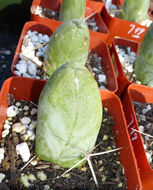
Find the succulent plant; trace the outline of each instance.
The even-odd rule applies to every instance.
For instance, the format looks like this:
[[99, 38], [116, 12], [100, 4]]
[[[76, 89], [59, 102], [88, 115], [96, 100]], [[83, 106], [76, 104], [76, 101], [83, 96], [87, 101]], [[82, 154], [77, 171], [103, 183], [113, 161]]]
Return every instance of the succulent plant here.
[[140, 46], [138, 54], [136, 58], [134, 69], [135, 75], [136, 73], [136, 77], [140, 82], [145, 85], [152, 86], [153, 88], [153, 51], [153, 22], [148, 29], [140, 45]]
[[101, 124], [102, 118], [102, 105], [99, 90], [96, 82], [92, 74], [88, 70], [85, 66], [77, 62], [69, 62], [71, 63], [66, 63], [58, 68], [51, 76], [47, 82], [41, 94], [39, 99], [38, 110], [38, 125], [36, 131], [35, 151], [39, 158], [45, 160], [50, 161], [59, 165], [67, 168], [71, 167], [75, 164], [82, 159], [82, 152], [79, 150], [82, 150], [86, 152], [90, 150], [94, 147]]
[[63, 21], [67, 21], [73, 19], [82, 19], [83, 21], [85, 14], [86, 4], [86, 0], [63, 0], [61, 5], [60, 14], [60, 20]]
[[89, 42], [89, 32], [87, 24], [85, 22], [78, 19], [74, 19], [65, 22], [62, 24], [60, 26], [54, 33], [51, 37], [48, 46], [45, 56], [44, 67], [45, 72], [46, 70], [46, 74], [50, 76], [52, 73], [54, 71], [61, 65], [67, 62], [75, 61], [84, 64], [86, 61], [88, 56]]
[[125, 0], [122, 9], [123, 7], [123, 11], [122, 11], [119, 16], [120, 18], [134, 22], [140, 23], [147, 18], [147, 13], [149, 8], [150, 0], [136, 0], [138, 1], [132, 0]]

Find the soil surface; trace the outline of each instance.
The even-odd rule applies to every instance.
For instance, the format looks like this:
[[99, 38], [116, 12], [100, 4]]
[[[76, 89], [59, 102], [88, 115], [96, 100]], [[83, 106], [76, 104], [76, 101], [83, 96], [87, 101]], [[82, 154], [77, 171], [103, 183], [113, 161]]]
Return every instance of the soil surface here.
[[[124, 175], [124, 168], [120, 163], [117, 151], [99, 156], [95, 156], [91, 158], [92, 165], [99, 184], [100, 185], [96, 186], [87, 162], [80, 167], [72, 170], [68, 173], [63, 176], [64, 177], [57, 178], [57, 176], [61, 176], [66, 170], [57, 165], [53, 164], [49, 162], [43, 161], [36, 157], [23, 169], [21, 169], [25, 164], [22, 160], [20, 156], [16, 154], [16, 145], [23, 142], [23, 135], [27, 132], [25, 131], [20, 133], [12, 132], [12, 128], [10, 128], [10, 133], [6, 137], [1, 140], [1, 147], [5, 147], [5, 156], [0, 166], [0, 173], [7, 175], [3, 180], [3, 185], [5, 184], [8, 189], [17, 189], [24, 190], [28, 189], [33, 190], [43, 189], [62, 190], [94, 190], [98, 189], [113, 190], [123, 190], [127, 189], [126, 184], [126, 179]], [[96, 144], [97, 144], [92, 153], [96, 153], [108, 150], [116, 149], [112, 128], [114, 122], [111, 116], [105, 107], [103, 110], [103, 120]], [[10, 95], [9, 101], [11, 105], [16, 105], [20, 110], [16, 117], [11, 118], [7, 118], [10, 125], [21, 121], [21, 118], [25, 116], [31, 118], [32, 121], [36, 121], [36, 114], [31, 115], [31, 109], [37, 107], [31, 102], [20, 101], [16, 102]], [[30, 149], [31, 158], [34, 156], [36, 156], [34, 152], [34, 141], [29, 139], [25, 139]], [[24, 186], [28, 184], [27, 188]]]
[[[141, 135], [143, 142], [147, 157], [151, 167], [152, 167], [153, 170], [153, 104], [149, 103], [135, 102], [133, 100], [133, 104], [135, 111], [140, 131], [146, 134], [146, 135], [142, 134]], [[147, 135], [151, 135], [152, 137], [152, 138], [148, 136]]]

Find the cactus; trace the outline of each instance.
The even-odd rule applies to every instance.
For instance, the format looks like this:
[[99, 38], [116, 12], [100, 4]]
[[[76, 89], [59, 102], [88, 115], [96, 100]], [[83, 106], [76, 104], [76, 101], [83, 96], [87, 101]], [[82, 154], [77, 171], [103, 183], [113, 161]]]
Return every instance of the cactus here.
[[67, 168], [71, 167], [75, 164], [82, 159], [82, 152], [74, 148], [77, 148], [86, 152], [90, 150], [94, 147], [101, 124], [102, 118], [102, 105], [99, 90], [96, 82], [92, 75], [85, 66], [77, 62], [66, 63], [58, 68], [51, 76], [47, 82], [40, 96], [38, 106], [38, 125], [36, 131], [35, 151], [39, 158], [48, 161], [50, 161], [59, 165]]
[[120, 18], [134, 22], [140, 23], [147, 18], [147, 13], [149, 8], [150, 0], [125, 0], [123, 6], [123, 10], [120, 14], [119, 16]]
[[89, 32], [88, 27], [85, 22], [82, 21], [77, 19], [75, 19], [63, 23], [54, 33], [51, 37], [48, 46], [47, 50], [45, 54], [44, 67], [46, 74], [50, 76], [58, 67], [66, 62], [77, 61], [83, 64], [86, 62], [88, 56], [89, 42]]
[[63, 0], [61, 5], [60, 14], [60, 20], [63, 21], [67, 21], [73, 19], [82, 19], [83, 21], [85, 14], [86, 4], [86, 0]]
[[142, 84], [146, 85], [151, 86], [153, 87], [153, 51], [153, 22], [148, 29], [140, 45], [139, 51], [135, 62], [134, 71], [136, 75], [136, 77]]

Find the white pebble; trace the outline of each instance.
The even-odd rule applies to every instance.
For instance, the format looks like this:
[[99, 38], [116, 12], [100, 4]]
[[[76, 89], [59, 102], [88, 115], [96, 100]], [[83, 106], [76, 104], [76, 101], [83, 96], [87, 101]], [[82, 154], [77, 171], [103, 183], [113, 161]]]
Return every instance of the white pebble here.
[[22, 137], [21, 135], [21, 139], [24, 141], [27, 141], [29, 138], [30, 137], [26, 134], [25, 133]]
[[35, 64], [29, 64], [28, 69], [29, 70], [27, 70], [30, 75], [34, 75], [35, 77], [37, 70], [37, 68]]
[[4, 53], [6, 55], [11, 55], [11, 51], [9, 50], [5, 50]]
[[99, 82], [105, 82], [106, 80], [106, 76], [104, 74], [100, 74], [99, 76], [98, 74], [98, 78]]
[[31, 78], [31, 76], [29, 74], [25, 73], [23, 73], [23, 77]]
[[7, 108], [7, 117], [13, 117], [17, 115], [18, 113], [18, 108], [15, 106], [13, 105]]
[[27, 129], [27, 133], [28, 137], [31, 137], [33, 135], [33, 131], [29, 129], [28, 131]]
[[32, 163], [30, 164], [34, 166], [37, 165], [38, 161], [37, 160], [33, 160], [29, 163]]
[[31, 120], [29, 117], [24, 117], [21, 119], [21, 123], [26, 125], [27, 123], [27, 125], [30, 124]]
[[26, 73], [27, 69], [27, 64], [25, 63], [17, 63], [19, 64], [15, 64], [17, 65], [15, 66], [18, 71], [22, 74], [22, 73]]
[[35, 115], [37, 113], [37, 109], [36, 108], [32, 108], [31, 113], [31, 115]]
[[19, 133], [23, 130], [27, 128], [22, 124], [20, 123], [15, 123], [12, 127], [12, 131], [18, 133]]
[[5, 177], [5, 174], [1, 173], [0, 174], [0, 184]]
[[14, 70], [15, 75], [20, 76], [21, 76], [21, 75], [20, 71], [15, 70], [15, 72]]
[[50, 39], [48, 35], [44, 34], [46, 35], [43, 35], [42, 39], [45, 43], [49, 42]]
[[17, 154], [19, 154], [23, 160], [23, 162], [27, 162], [29, 160], [30, 156], [30, 151], [27, 143], [26, 142], [22, 142], [24, 143], [21, 143], [16, 146], [16, 150]]
[[31, 137], [30, 136], [29, 140], [34, 141], [35, 139], [35, 134], [33, 133]]
[[3, 159], [4, 159], [4, 155], [5, 151], [4, 148], [0, 148], [0, 165]]
[[150, 152], [146, 152], [146, 155], [149, 163], [153, 162], [152, 161], [152, 153]]
[[11, 127], [9, 124], [5, 123], [4, 125], [4, 129], [10, 129]]
[[29, 106], [25, 105], [23, 109], [23, 110], [28, 111], [29, 110]]
[[4, 138], [9, 134], [9, 130], [7, 129], [5, 130], [3, 130], [2, 134], [2, 138]]
[[45, 181], [47, 179], [47, 175], [42, 171], [40, 171], [37, 173], [37, 177], [42, 181]]
[[36, 35], [32, 35], [31, 38], [30, 38], [33, 43], [39, 42], [38, 41], [38, 36]]
[[144, 132], [144, 126], [140, 125], [139, 128], [140, 132]]
[[142, 113], [145, 114], [150, 110], [152, 109], [151, 105], [147, 105], [147, 107], [142, 110]]

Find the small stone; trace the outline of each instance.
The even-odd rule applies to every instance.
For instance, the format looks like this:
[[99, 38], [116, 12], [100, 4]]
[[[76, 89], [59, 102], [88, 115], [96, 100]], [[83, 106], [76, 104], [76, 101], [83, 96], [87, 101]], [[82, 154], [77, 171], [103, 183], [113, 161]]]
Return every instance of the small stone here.
[[25, 133], [22, 137], [21, 135], [21, 139], [24, 141], [27, 141], [29, 138], [30, 137], [26, 134]]
[[26, 62], [22, 63], [15, 64], [17, 65], [15, 66], [18, 71], [22, 74], [27, 72], [27, 66]]
[[26, 128], [25, 127], [23, 124], [19, 123], [15, 123], [12, 127], [12, 131], [18, 133], [19, 133]]
[[106, 75], [102, 74], [98, 75], [98, 78], [99, 82], [105, 82], [106, 80]]
[[20, 182], [25, 186], [23, 187], [29, 188], [30, 187], [30, 183], [28, 181], [28, 176], [22, 173], [21, 172]]
[[42, 39], [45, 43], [49, 42], [50, 39], [48, 35], [44, 34], [46, 35], [43, 35]]
[[34, 141], [35, 139], [35, 134], [33, 133], [31, 137], [28, 139]]
[[13, 117], [17, 115], [18, 113], [18, 108], [15, 106], [13, 105], [7, 108], [7, 117]]
[[15, 106], [20, 107], [21, 105], [21, 103], [20, 102], [16, 102]]
[[21, 157], [23, 161], [23, 162], [27, 162], [29, 160], [30, 156], [30, 151], [27, 143], [26, 142], [22, 142], [24, 143], [21, 143], [16, 146], [16, 150], [17, 154], [19, 154]]
[[140, 125], [139, 128], [140, 132], [144, 132], [144, 126]]
[[59, 168], [60, 170], [60, 166], [58, 165], [54, 165], [53, 168], [58, 170]]
[[29, 117], [23, 117], [21, 120], [22, 125], [23, 124], [28, 124], [26, 125], [30, 124], [31, 120]]
[[86, 167], [82, 167], [80, 170], [84, 172], [86, 172], [87, 168]]
[[36, 108], [32, 108], [31, 113], [31, 115], [35, 115], [37, 113], [37, 109]]
[[29, 110], [29, 106], [25, 105], [23, 109], [23, 110], [28, 111]]
[[30, 173], [28, 176], [28, 179], [32, 181], [33, 181], [37, 180], [35, 176], [35, 175]]
[[30, 36], [32, 37], [30, 38], [33, 43], [39, 42], [38, 41], [38, 36], [36, 35], [32, 35], [34, 36]]
[[50, 186], [48, 185], [44, 185], [44, 188], [42, 189], [46, 190], [50, 190]]
[[36, 166], [38, 162], [37, 160], [33, 160], [29, 163], [31, 163], [31, 165]]
[[15, 75], [20, 76], [21, 76], [21, 72], [16, 70], [14, 71]]
[[9, 134], [9, 130], [7, 129], [5, 130], [3, 130], [2, 134], [2, 138], [4, 138]]
[[5, 123], [4, 125], [4, 129], [10, 129], [11, 127], [9, 124]]
[[11, 51], [9, 50], [5, 50], [4, 53], [6, 55], [11, 55]]
[[104, 135], [102, 140], [104, 141], [108, 140], [108, 135]]
[[37, 70], [37, 68], [35, 64], [29, 64], [28, 68], [28, 72], [30, 75], [34, 75], [35, 77]]
[[37, 177], [42, 181], [45, 181], [47, 179], [47, 175], [42, 171], [40, 171], [37, 173]]
[[0, 184], [2, 182], [5, 177], [5, 174], [1, 173], [0, 174]]
[[3, 159], [4, 159], [4, 155], [5, 151], [4, 148], [0, 148], [0, 165]]
[[27, 133], [28, 137], [30, 137], [34, 134], [32, 130], [29, 129], [28, 131], [27, 129]]

